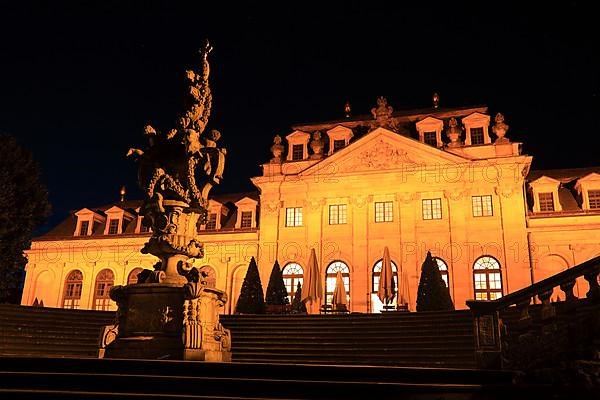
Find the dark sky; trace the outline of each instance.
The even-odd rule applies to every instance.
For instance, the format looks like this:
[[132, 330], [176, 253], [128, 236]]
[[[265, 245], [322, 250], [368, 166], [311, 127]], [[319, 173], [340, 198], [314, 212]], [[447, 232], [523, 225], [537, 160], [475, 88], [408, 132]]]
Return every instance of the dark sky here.
[[27, 0], [0, 1], [0, 131], [12, 134], [38, 159], [54, 210], [50, 225], [65, 217], [69, 210], [116, 201], [120, 185], [128, 185], [128, 198], [142, 197], [135, 184], [136, 164], [123, 156], [129, 147], [146, 145], [141, 131], [147, 122], [164, 129], [169, 128], [180, 108], [180, 91], [185, 69], [197, 60], [197, 50], [206, 36], [215, 47], [210, 59], [214, 101], [210, 127], [221, 130], [229, 156], [221, 193], [251, 189], [248, 177], [261, 173], [258, 164], [268, 159], [273, 135], [289, 133], [292, 123], [341, 118], [345, 101], [350, 100], [354, 113], [368, 113], [378, 96], [384, 95], [395, 109], [429, 107], [432, 91], [440, 92], [442, 106], [487, 104], [492, 114], [503, 111], [510, 126], [509, 138], [525, 142], [524, 151], [534, 156], [534, 168], [559, 168], [599, 165], [596, 135], [600, 134], [599, 52], [596, 12], [584, 2], [544, 2], [535, 7], [502, 2], [481, 4], [448, 2], [443, 6], [424, 1], [418, 6], [406, 6], [399, 2], [281, 2], [267, 5], [262, 2], [205, 1], [183, 2], [165, 1], [29, 2]]

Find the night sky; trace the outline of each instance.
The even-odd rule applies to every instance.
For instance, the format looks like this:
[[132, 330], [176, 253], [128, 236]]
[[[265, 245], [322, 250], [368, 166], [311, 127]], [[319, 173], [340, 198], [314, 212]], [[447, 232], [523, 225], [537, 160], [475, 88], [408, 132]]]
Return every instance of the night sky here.
[[142, 130], [148, 122], [161, 129], [170, 128], [180, 107], [184, 70], [197, 61], [197, 50], [205, 37], [210, 39], [215, 51], [210, 55], [213, 110], [209, 128], [220, 129], [228, 154], [225, 179], [218, 192], [233, 192], [253, 189], [248, 178], [260, 174], [259, 164], [269, 159], [273, 135], [291, 133], [291, 124], [342, 118], [345, 100], [350, 100], [354, 114], [367, 114], [380, 94], [397, 110], [431, 106], [431, 93], [440, 92], [442, 107], [487, 104], [493, 117], [500, 110], [510, 126], [509, 139], [524, 142], [524, 152], [534, 156], [534, 168], [561, 168], [600, 165], [596, 136], [600, 134], [599, 72], [600, 68], [596, 14], [590, 5], [577, 2], [543, 2], [536, 8], [516, 5], [445, 2], [444, 7], [427, 2], [414, 6], [376, 1], [335, 3], [283, 2], [273, 6], [264, 2], [183, 2], [163, 1], [32, 2], [0, 0], [0, 131], [15, 135], [21, 144], [32, 151], [41, 168], [54, 211], [45, 229], [61, 220], [71, 210], [100, 205], [117, 200], [119, 187], [126, 184], [129, 198], [142, 198], [136, 184], [136, 164], [123, 156], [129, 147], [146, 146]]

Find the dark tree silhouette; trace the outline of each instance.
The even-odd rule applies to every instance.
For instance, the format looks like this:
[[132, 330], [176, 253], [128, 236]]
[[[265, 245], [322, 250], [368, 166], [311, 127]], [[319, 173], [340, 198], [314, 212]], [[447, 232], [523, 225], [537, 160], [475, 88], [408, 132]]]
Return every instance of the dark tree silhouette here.
[[265, 302], [267, 306], [272, 305], [281, 306], [289, 304], [288, 293], [284, 282], [282, 273], [281, 269], [277, 260], [276, 260], [273, 266], [270, 277], [265, 297]]
[[442, 277], [437, 264], [429, 251], [422, 266], [417, 298], [417, 311], [431, 311], [454, 310], [454, 306], [450, 297], [449, 291]]
[[251, 314], [265, 314], [265, 304], [263, 294], [262, 286], [258, 269], [255, 259], [252, 257], [243, 283], [236, 307], [236, 313]]
[[27, 260], [23, 254], [23, 250], [30, 248], [33, 231], [44, 221], [50, 212], [50, 207], [46, 188], [39, 181], [40, 175], [39, 168], [29, 151], [21, 147], [12, 136], [0, 134], [0, 302], [20, 303], [24, 277], [24, 270]]
[[298, 313], [307, 313], [307, 310], [306, 305], [302, 300], [302, 289], [301, 284], [302, 283], [298, 282], [297, 287], [291, 306], [291, 312], [295, 314]]

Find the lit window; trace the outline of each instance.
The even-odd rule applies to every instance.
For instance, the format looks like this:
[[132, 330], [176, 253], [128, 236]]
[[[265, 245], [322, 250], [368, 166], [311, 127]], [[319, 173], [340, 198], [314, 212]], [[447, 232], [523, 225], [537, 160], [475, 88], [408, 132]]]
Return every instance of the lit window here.
[[303, 268], [299, 264], [295, 263], [289, 263], [283, 268], [282, 273], [283, 279], [286, 289], [288, 293], [288, 297], [291, 303], [296, 292], [298, 283], [303, 284]]
[[424, 143], [425, 143], [432, 146], [437, 147], [437, 137], [436, 132], [424, 132]]
[[103, 269], [98, 275], [96, 279], [96, 283], [94, 293], [93, 309], [97, 310], [101, 310], [106, 311], [111, 310], [116, 308], [115, 302], [112, 302], [109, 295], [110, 289], [114, 284], [114, 275], [112, 271], [108, 269]]
[[70, 309], [78, 309], [80, 306], [80, 302], [83, 279], [83, 275], [81, 271], [77, 270], [73, 270], [68, 276], [65, 282], [65, 286], [64, 290], [62, 307]]
[[347, 204], [341, 204], [339, 205], [329, 205], [329, 225], [342, 224], [347, 224]]
[[217, 214], [215, 213], [210, 213], [207, 218], [207, 220], [205, 228], [207, 230], [215, 230], [216, 228], [217, 218]]
[[[384, 305], [379, 298], [377, 292], [379, 288], [380, 277], [382, 268], [382, 260], [380, 259], [374, 264], [372, 271], [372, 281], [371, 304], [371, 313], [377, 313], [382, 311]], [[392, 260], [391, 263], [396, 294], [396, 296], [399, 288], [398, 281], [398, 270], [396, 265]]]
[[442, 219], [441, 199], [423, 199], [422, 202], [422, 211], [423, 219], [426, 220], [438, 219]]
[[502, 297], [502, 284], [500, 264], [496, 259], [490, 256], [482, 256], [475, 261], [474, 266], [474, 290], [476, 300], [494, 300]]
[[79, 236], [87, 236], [88, 234], [89, 225], [89, 221], [82, 221], [80, 225]]
[[600, 209], [600, 190], [589, 190], [588, 193], [589, 208], [592, 209]]
[[129, 285], [138, 283], [138, 276], [143, 270], [143, 268], [137, 267], [136, 266], [129, 274], [127, 280], [127, 284]]
[[201, 277], [201, 280], [205, 282], [206, 287], [216, 288], [216, 273], [214, 269], [212, 267], [208, 266], [204, 266], [200, 268], [199, 272], [204, 272], [206, 275], [206, 277]]
[[302, 220], [302, 208], [298, 207], [294, 208], [286, 208], [286, 226], [291, 227], [298, 226], [302, 226], [303, 221]]
[[243, 211], [241, 214], [241, 228], [251, 228], [252, 226], [252, 211]]
[[474, 217], [491, 216], [493, 215], [492, 200], [492, 195], [487, 195], [483, 196], [472, 196], [472, 211]]
[[333, 150], [334, 152], [344, 147], [345, 147], [345, 140], [341, 139], [343, 140], [334, 140], [333, 146]]
[[335, 261], [330, 264], [327, 268], [326, 273], [326, 295], [325, 304], [332, 304], [333, 296], [335, 289], [336, 280], [337, 276], [337, 272], [340, 271], [342, 276], [347, 297], [348, 305], [350, 302], [350, 273], [349, 268], [344, 262], [340, 261]]
[[292, 160], [302, 160], [304, 157], [304, 145], [300, 144], [294, 144], [296, 145], [292, 145]]
[[542, 212], [550, 212], [555, 210], [554, 208], [553, 193], [549, 192], [551, 193], [540, 193], [538, 194], [540, 210]]
[[442, 278], [443, 279], [445, 283], [447, 288], [449, 288], [449, 282], [448, 267], [446, 263], [440, 258], [436, 257], [433, 257], [437, 264], [441, 274]]
[[484, 129], [483, 127], [479, 127], [477, 128], [471, 128], [470, 130], [471, 140], [471, 144], [475, 145], [484, 144]]
[[392, 208], [393, 202], [375, 202], [375, 222], [393, 222], [393, 213]]
[[118, 234], [119, 220], [117, 219], [110, 219], [109, 221], [109, 225], [108, 234], [112, 235], [117, 234]]

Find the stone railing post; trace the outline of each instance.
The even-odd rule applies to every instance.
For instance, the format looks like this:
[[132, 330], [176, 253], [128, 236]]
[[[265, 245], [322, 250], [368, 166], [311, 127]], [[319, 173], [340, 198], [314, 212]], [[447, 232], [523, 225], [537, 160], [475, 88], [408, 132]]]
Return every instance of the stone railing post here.
[[501, 333], [502, 321], [498, 312], [495, 308], [495, 304], [481, 301], [468, 301], [467, 304], [471, 311], [473, 316], [475, 339], [475, 350], [476, 364], [478, 368], [489, 369], [496, 369], [501, 367], [501, 353], [502, 349], [501, 340]]

